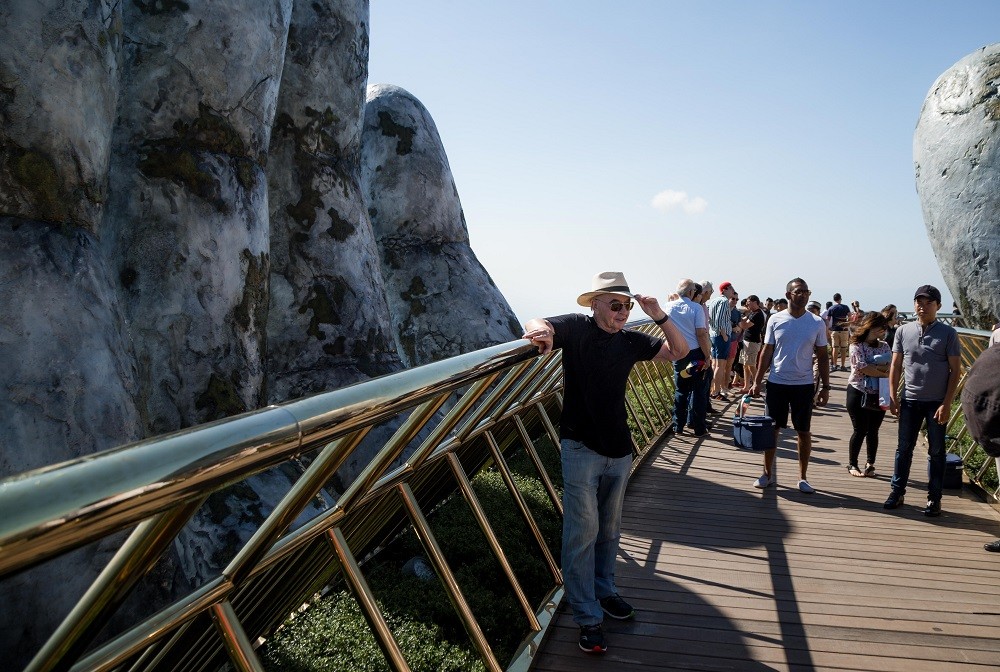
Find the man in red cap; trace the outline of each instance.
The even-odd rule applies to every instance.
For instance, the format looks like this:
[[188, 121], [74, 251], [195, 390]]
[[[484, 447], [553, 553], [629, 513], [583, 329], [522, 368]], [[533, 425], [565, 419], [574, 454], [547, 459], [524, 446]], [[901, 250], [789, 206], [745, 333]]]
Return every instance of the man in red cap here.
[[711, 299], [706, 305], [709, 315], [709, 333], [712, 353], [713, 377], [711, 391], [711, 397], [728, 401], [726, 394], [728, 387], [728, 373], [727, 362], [732, 334], [732, 311], [729, 299], [735, 295], [735, 290], [729, 281], [724, 281], [719, 286], [719, 295]]

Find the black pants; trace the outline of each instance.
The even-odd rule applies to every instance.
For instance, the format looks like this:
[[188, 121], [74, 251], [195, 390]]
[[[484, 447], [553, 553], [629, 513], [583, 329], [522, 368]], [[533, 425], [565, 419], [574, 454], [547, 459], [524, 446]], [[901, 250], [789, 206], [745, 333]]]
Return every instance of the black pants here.
[[867, 464], [874, 464], [878, 448], [879, 434], [879, 429], [885, 417], [885, 411], [869, 409], [862, 406], [863, 394], [852, 385], [847, 385], [846, 406], [853, 428], [853, 432], [849, 441], [849, 466], [857, 466], [862, 442], [866, 442], [867, 452]]

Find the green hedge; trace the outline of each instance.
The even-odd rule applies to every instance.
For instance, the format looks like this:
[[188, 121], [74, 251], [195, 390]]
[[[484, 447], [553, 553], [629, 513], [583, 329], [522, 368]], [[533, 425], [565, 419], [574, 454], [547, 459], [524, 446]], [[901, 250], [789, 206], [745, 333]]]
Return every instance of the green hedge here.
[[[401, 571], [404, 564], [413, 556], [427, 556], [411, 529], [366, 564], [362, 570], [407, 661], [413, 670], [462, 671], [486, 669], [437, 578], [427, 581]], [[345, 586], [340, 586], [285, 623], [260, 651], [264, 666], [273, 672], [372, 672], [390, 669], [352, 596]], [[429, 523], [477, 620], [502, 664], [510, 660], [529, 629], [527, 620], [463, 497], [457, 493], [428, 516]], [[531, 604], [536, 607], [555, 584], [529, 529], [519, 513], [498, 471], [489, 467], [472, 479], [473, 487]], [[562, 523], [524, 450], [520, 450], [508, 461], [516, 482], [540, 528], [548, 546], [558, 560]], [[559, 455], [550, 441], [542, 438], [536, 447], [561, 497], [561, 476]]]

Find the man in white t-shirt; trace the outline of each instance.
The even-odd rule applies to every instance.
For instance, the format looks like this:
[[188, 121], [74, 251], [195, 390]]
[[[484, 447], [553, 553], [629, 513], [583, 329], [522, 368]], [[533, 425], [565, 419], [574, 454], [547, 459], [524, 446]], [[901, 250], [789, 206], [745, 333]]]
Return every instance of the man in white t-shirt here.
[[[780, 429], [787, 426], [790, 411], [793, 428], [796, 432], [800, 478], [797, 488], [804, 493], [814, 493], [806, 475], [811, 448], [810, 426], [814, 396], [813, 354], [817, 359], [821, 385], [815, 404], [822, 407], [828, 402], [830, 389], [829, 378], [830, 373], [826, 324], [820, 317], [805, 309], [810, 295], [807, 283], [800, 278], [795, 278], [785, 286], [788, 309], [772, 316], [767, 323], [764, 342], [750, 394], [755, 397], [760, 396], [762, 380], [767, 372], [766, 401], [767, 413], [775, 422], [775, 444], [777, 444]], [[763, 474], [753, 483], [758, 489], [777, 484], [774, 466], [775, 448], [764, 451]]]

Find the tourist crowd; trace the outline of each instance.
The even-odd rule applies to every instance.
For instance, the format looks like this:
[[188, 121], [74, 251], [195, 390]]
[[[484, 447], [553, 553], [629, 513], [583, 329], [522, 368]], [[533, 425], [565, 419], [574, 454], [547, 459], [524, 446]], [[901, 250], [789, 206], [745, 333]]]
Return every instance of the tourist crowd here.
[[[830, 372], [848, 372], [843, 406], [852, 426], [845, 466], [852, 477], [875, 477], [880, 428], [888, 412], [898, 417], [898, 438], [885, 510], [903, 505], [918, 432], [926, 426], [929, 461], [925, 517], [939, 517], [946, 465], [945, 433], [961, 374], [958, 331], [936, 317], [942, 305], [939, 289], [929, 285], [920, 286], [913, 295], [913, 319], [901, 324], [895, 304], [878, 311], [862, 311], [857, 300], [846, 306], [838, 292], [823, 306], [815, 300], [804, 278], [792, 278], [777, 299], [750, 294], [742, 298], [733, 283], [681, 279], [663, 305], [653, 296], [633, 293], [621, 272], [604, 272], [593, 277], [591, 290], [578, 296], [578, 304], [592, 311], [592, 315], [574, 314], [532, 319], [525, 325], [525, 336], [543, 353], [563, 349], [564, 393], [560, 435], [564, 488], [562, 566], [567, 601], [580, 628], [580, 649], [593, 653], [607, 650], [602, 627], [603, 618], [630, 619], [635, 609], [618, 594], [614, 579], [623, 501], [634, 447], [626, 420], [625, 391], [629, 373], [637, 361], [657, 360], [673, 362], [675, 397], [671, 433], [699, 438], [710, 435], [709, 417], [736, 398], [744, 409], [752, 398], [762, 398], [773, 427], [773, 440], [762, 446], [762, 473], [751, 485], [761, 490], [777, 485], [775, 454], [781, 431], [790, 425], [795, 433], [798, 462], [797, 490], [807, 494], [815, 492], [807, 477], [812, 442], [811, 423], [813, 411], [830, 403]], [[967, 416], [986, 407], [998, 415], [996, 367], [974, 366], [971, 372], [988, 381], [970, 404]], [[660, 329], [658, 337], [624, 327], [635, 305]], [[975, 437], [985, 447], [1000, 440], [996, 417], [978, 424], [983, 433]], [[1000, 540], [986, 545], [987, 550], [1000, 552]], [[861, 446], [865, 447], [865, 466], [860, 465]], [[999, 323], [992, 342], [1000, 341]]]

